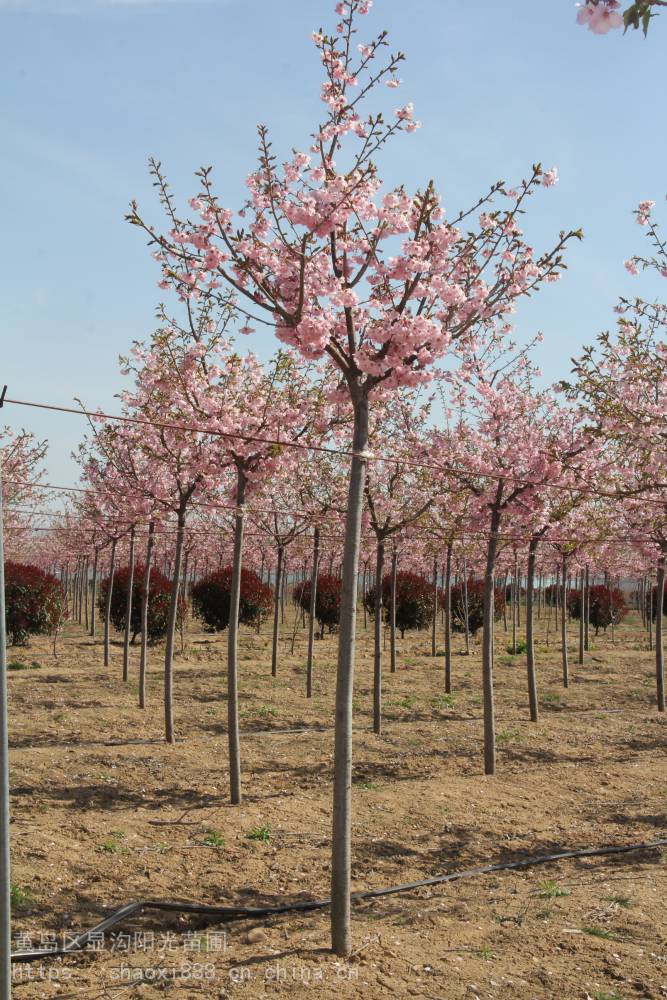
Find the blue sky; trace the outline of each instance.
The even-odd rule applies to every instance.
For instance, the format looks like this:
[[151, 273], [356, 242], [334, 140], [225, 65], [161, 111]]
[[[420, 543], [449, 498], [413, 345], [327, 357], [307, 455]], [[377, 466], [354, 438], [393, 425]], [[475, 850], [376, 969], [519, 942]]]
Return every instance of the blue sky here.
[[[78, 394], [88, 403], [115, 409], [114, 393], [122, 386], [116, 358], [135, 339], [150, 335], [159, 298], [157, 270], [140, 233], [122, 220], [133, 196], [157, 220], [159, 213], [145, 164], [151, 154], [160, 159], [182, 204], [195, 190], [194, 169], [213, 163], [221, 200], [234, 208], [243, 196], [243, 180], [255, 163], [255, 123], [268, 124], [279, 157], [304, 147], [320, 115], [319, 66], [309, 32], [333, 24], [330, 0], [0, 0], [0, 73], [5, 100], [0, 114], [4, 244], [2, 283], [3, 322], [0, 382], [9, 384], [9, 396], [67, 404]], [[383, 178], [415, 188], [433, 176], [450, 213], [468, 205], [495, 179], [519, 180], [535, 161], [559, 168], [561, 183], [532, 200], [524, 229], [537, 248], [547, 246], [560, 229], [583, 227], [586, 241], [571, 248], [566, 278], [521, 308], [516, 324], [524, 338], [541, 329], [546, 337], [535, 356], [550, 382], [568, 374], [570, 356], [610, 323], [617, 294], [652, 293], [648, 279], [633, 279], [624, 272], [623, 259], [643, 249], [642, 232], [630, 214], [641, 197], [663, 202], [667, 156], [664, 68], [667, 16], [654, 20], [647, 41], [638, 33], [597, 37], [574, 24], [575, 6], [568, 0], [379, 0], [362, 26], [368, 37], [387, 26], [394, 46], [406, 52], [399, 103], [412, 99], [423, 126], [415, 135], [397, 138], [380, 161]], [[76, 419], [7, 407], [5, 419], [51, 439], [49, 470], [53, 482], [72, 483], [77, 475], [69, 454], [86, 428]], [[270, 332], [260, 332], [252, 344], [265, 355], [275, 347]]]

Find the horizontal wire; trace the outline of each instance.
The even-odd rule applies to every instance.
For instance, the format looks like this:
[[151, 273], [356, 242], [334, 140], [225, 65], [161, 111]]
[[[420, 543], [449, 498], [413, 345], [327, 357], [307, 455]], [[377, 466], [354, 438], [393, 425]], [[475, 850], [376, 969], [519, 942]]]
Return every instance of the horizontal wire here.
[[[142, 418], [110, 414], [103, 412], [14, 399], [5, 396], [4, 403], [93, 418], [173, 430], [178, 430], [252, 443], [257, 443], [342, 456], [351, 458], [357, 455], [354, 451], [294, 441], [213, 430], [198, 426], [152, 421]], [[475, 477], [523, 485], [569, 492], [573, 491], [594, 497], [620, 500], [631, 499], [626, 495], [605, 493], [588, 486], [537, 482], [514, 476], [509, 473], [494, 473], [473, 471], [453, 466], [441, 466], [396, 456], [376, 456], [365, 451], [362, 456], [366, 461], [381, 462], [434, 471], [455, 476]], [[664, 505], [664, 501], [642, 498], [643, 502]]]
[[[609, 541], [625, 541], [635, 543], [647, 543], [647, 539], [643, 537], [620, 534], [605, 533], [604, 535], [582, 538], [578, 536], [545, 536], [541, 539], [542, 545], [555, 544], [567, 545], [572, 544], [584, 545], [597, 544]], [[77, 517], [75, 524], [42, 529], [28, 526], [21, 530], [92, 531], [92, 528], [79, 528], [80, 522], [88, 522], [98, 527], [100, 523], [91, 517]], [[41, 517], [67, 517], [69, 512], [28, 510], [10, 505], [6, 505], [4, 510], [17, 510], [22, 516], [31, 515]], [[488, 540], [491, 536], [490, 532], [478, 530], [465, 532], [451, 538], [452, 542], [463, 542], [475, 540]], [[400, 532], [396, 532], [384, 540], [410, 541], [414, 540], [433, 541], [433, 535], [415, 534], [406, 529], [409, 534], [408, 538]], [[502, 541], [517, 544], [522, 542], [529, 543], [532, 535], [517, 535], [511, 532], [498, 532], [495, 537]], [[197, 534], [209, 536], [214, 533], [215, 527], [185, 527], [186, 536]], [[150, 522], [145, 520], [124, 520], [120, 523], [132, 525], [136, 528], [148, 528]], [[166, 528], [158, 522], [154, 528], [158, 534], [175, 534], [178, 528]], [[244, 531], [245, 537], [270, 537], [272, 532], [267, 530], [257, 534]], [[324, 535], [320, 533], [320, 539], [343, 539], [344, 535]], [[361, 536], [366, 539], [377, 540], [375, 533], [367, 532]], [[305, 537], [302, 532], [292, 541]], [[254, 511], [247, 509], [245, 513], [251, 515]], [[226, 525], [217, 525], [221, 529], [225, 529]]]

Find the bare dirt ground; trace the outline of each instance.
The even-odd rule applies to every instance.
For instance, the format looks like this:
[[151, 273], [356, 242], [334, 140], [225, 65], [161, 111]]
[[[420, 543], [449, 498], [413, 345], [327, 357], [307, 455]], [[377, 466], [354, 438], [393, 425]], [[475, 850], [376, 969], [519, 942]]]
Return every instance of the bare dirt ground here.
[[[9, 651], [9, 660], [38, 668], [10, 671], [13, 884], [18, 887], [14, 919], [16, 945], [23, 948], [90, 928], [114, 907], [133, 899], [160, 898], [249, 905], [328, 896], [335, 635], [317, 643], [316, 696], [305, 699], [305, 635], [299, 628], [294, 655], [290, 655], [291, 607], [283, 631], [278, 678], [270, 678], [270, 635], [244, 632], [241, 655], [244, 803], [230, 807], [226, 768], [225, 637], [210, 637], [191, 624], [175, 670], [177, 745], [162, 743], [161, 649], [153, 649], [147, 711], [137, 708], [137, 650], [133, 650], [131, 683], [121, 680], [121, 647], [115, 643], [111, 668], [101, 666], [101, 644], [70, 624], [54, 661], [47, 640]], [[573, 848], [652, 841], [667, 836], [665, 746], [666, 720], [655, 711], [653, 659], [634, 614], [615, 634], [598, 637], [583, 666], [577, 665], [573, 627], [570, 689], [563, 691], [558, 647], [538, 646], [541, 720], [528, 723], [524, 656], [507, 656], [505, 632], [498, 626], [496, 679], [499, 767], [494, 779], [482, 774], [481, 668], [478, 648], [464, 658], [455, 639], [453, 699], [443, 697], [443, 658], [430, 658], [430, 638], [424, 632], [399, 640], [398, 672], [385, 674], [386, 729], [380, 738], [371, 733], [371, 633], [360, 619], [360, 652], [357, 671], [354, 801], [354, 889], [382, 887], [454, 870]], [[513, 998], [656, 998], [667, 995], [667, 935], [664, 851], [653, 849], [625, 855], [563, 862], [473, 878], [359, 904], [354, 909], [354, 956], [342, 963], [328, 953], [328, 911], [227, 924], [153, 913], [131, 920], [78, 956], [15, 967], [15, 997], [142, 997], [196, 998], [284, 996], [347, 997]]]

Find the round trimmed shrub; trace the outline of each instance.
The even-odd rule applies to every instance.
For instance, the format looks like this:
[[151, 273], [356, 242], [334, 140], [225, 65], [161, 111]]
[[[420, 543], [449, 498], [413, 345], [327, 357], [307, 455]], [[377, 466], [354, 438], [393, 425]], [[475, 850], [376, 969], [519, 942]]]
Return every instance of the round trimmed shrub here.
[[58, 627], [67, 613], [66, 596], [60, 581], [54, 576], [45, 572], [36, 566], [11, 562], [5, 562], [5, 571], [6, 630], [10, 643], [14, 645], [25, 645], [31, 635], [52, 634]]
[[[588, 619], [590, 624], [594, 626], [596, 636], [601, 628], [605, 631], [612, 621], [617, 624], [626, 616], [628, 609], [624, 596], [621, 590], [617, 588], [610, 588], [604, 585], [594, 585], [589, 588], [589, 595], [590, 607]], [[573, 619], [581, 619], [581, 590], [571, 590], [567, 597], [568, 612]]]
[[[171, 580], [153, 566], [150, 573], [147, 630], [147, 638], [150, 643], [155, 643], [166, 636], [167, 631], [171, 592]], [[121, 567], [114, 572], [110, 614], [112, 624], [117, 631], [124, 631], [129, 580], [129, 566]], [[134, 575], [130, 624], [131, 630], [131, 640], [133, 644], [141, 631], [141, 605], [145, 571], [143, 566], [136, 565]], [[101, 580], [98, 595], [98, 605], [101, 615], [105, 612], [109, 578]], [[185, 613], [186, 603], [180, 594], [177, 615], [177, 626], [180, 626]]]
[[[203, 621], [205, 629], [212, 632], [223, 631], [229, 625], [232, 567], [228, 566], [205, 577], [195, 583], [191, 592], [194, 615]], [[263, 583], [257, 573], [248, 569], [241, 569], [241, 588], [239, 614], [239, 623], [259, 627], [264, 616], [270, 612], [273, 600], [273, 590]]]
[[[403, 638], [406, 630], [418, 630], [427, 627], [432, 618], [433, 590], [432, 582], [418, 574], [408, 571], [398, 571], [396, 579], [396, 626]], [[391, 574], [386, 574], [382, 581], [382, 600], [384, 621], [388, 623], [390, 618]], [[375, 587], [370, 587], [363, 598], [369, 614], [373, 617], [375, 610]]]
[[[342, 587], [342, 580], [335, 576], [326, 574], [318, 576], [315, 600], [315, 616], [320, 627], [320, 639], [324, 637], [325, 626], [331, 634], [335, 632], [339, 624]], [[311, 581], [307, 580], [296, 585], [293, 594], [294, 601], [305, 611], [309, 613], [311, 596]]]
[[[483, 626], [483, 611], [484, 583], [480, 580], [469, 580], [467, 584], [468, 610], [468, 628], [469, 634], [473, 635]], [[465, 633], [465, 600], [464, 587], [462, 583], [457, 583], [451, 587], [451, 603], [452, 631]], [[494, 593], [494, 619], [498, 620], [501, 616], [503, 608], [503, 595], [502, 588], [496, 587]]]

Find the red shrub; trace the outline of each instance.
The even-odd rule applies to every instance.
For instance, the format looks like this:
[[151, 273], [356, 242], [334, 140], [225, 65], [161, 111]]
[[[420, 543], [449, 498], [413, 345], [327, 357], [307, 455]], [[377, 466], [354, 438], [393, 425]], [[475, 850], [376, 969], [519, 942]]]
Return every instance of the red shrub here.
[[[150, 574], [147, 628], [147, 637], [150, 642], [155, 642], [166, 636], [171, 595], [171, 581], [162, 573], [153, 567]], [[119, 631], [123, 631], [125, 627], [127, 593], [129, 582], [129, 567], [120, 567], [114, 575], [110, 614], [112, 624]], [[130, 625], [133, 642], [141, 630], [141, 606], [144, 578], [144, 567], [137, 565], [134, 574]], [[108, 583], [107, 578], [100, 583], [98, 605], [101, 613], [105, 612]], [[186, 607], [183, 597], [179, 594], [179, 605], [177, 615], [177, 626], [181, 623]]]
[[[469, 634], [473, 635], [483, 626], [483, 609], [484, 581], [469, 579], [467, 585], [468, 621]], [[456, 632], [465, 632], [465, 596], [463, 584], [457, 584], [451, 587], [451, 602], [452, 630]], [[502, 588], [496, 587], [494, 591], [494, 617], [496, 621], [500, 618], [503, 608], [503, 595]]]
[[[317, 584], [315, 600], [315, 616], [320, 626], [320, 638], [323, 638], [325, 626], [331, 632], [335, 631], [339, 623], [342, 586], [342, 580], [336, 576], [322, 575], [317, 577]], [[307, 612], [310, 608], [311, 590], [311, 580], [295, 585], [293, 596], [295, 602]]]
[[[589, 623], [594, 626], [597, 635], [601, 627], [604, 631], [613, 621], [616, 625], [624, 618], [628, 610], [622, 591], [616, 588], [610, 588], [605, 585], [594, 585], [589, 588]], [[575, 619], [579, 619], [581, 615], [581, 590], [571, 590], [567, 596], [567, 606], [570, 616]]]
[[[211, 574], [195, 583], [192, 590], [193, 613], [202, 620], [208, 631], [222, 631], [229, 625], [232, 567], [228, 566]], [[242, 568], [241, 581], [241, 592], [239, 614], [239, 622], [245, 624], [259, 626], [263, 615], [269, 612], [273, 599], [273, 590], [264, 584], [254, 571]]]
[[[396, 582], [396, 625], [403, 637], [405, 630], [425, 629], [432, 617], [433, 593], [433, 583], [418, 574], [408, 571], [398, 571]], [[389, 621], [391, 585], [391, 574], [386, 574], [382, 581], [382, 600], [385, 621]], [[371, 587], [364, 596], [366, 607], [372, 616], [375, 611], [375, 588]]]
[[36, 566], [7, 562], [5, 568], [6, 629], [10, 642], [15, 645], [25, 644], [30, 635], [45, 634], [53, 634], [66, 616], [66, 596], [59, 580]]

